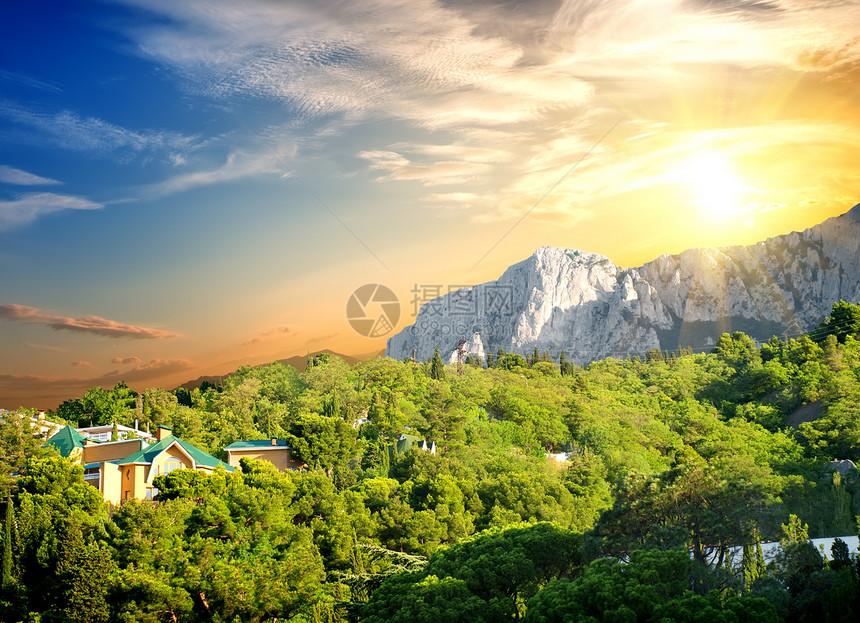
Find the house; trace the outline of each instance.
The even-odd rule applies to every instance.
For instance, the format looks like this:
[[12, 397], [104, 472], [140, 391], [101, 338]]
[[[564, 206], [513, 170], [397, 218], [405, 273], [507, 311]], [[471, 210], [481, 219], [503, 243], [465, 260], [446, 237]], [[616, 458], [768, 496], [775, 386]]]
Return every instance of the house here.
[[69, 425], [65, 425], [48, 439], [45, 445], [50, 445], [56, 447], [62, 456], [71, 458], [79, 463], [82, 456], [84, 444], [84, 438], [78, 431]]
[[211, 474], [218, 468], [231, 472], [236, 471], [233, 467], [197, 448], [191, 444], [173, 436], [169, 427], [159, 426], [156, 433], [157, 442], [117, 462], [120, 475], [119, 502], [132, 498], [143, 499], [151, 499], [159, 492], [153, 485], [153, 481], [156, 476], [168, 474], [176, 469], [192, 469]]
[[237, 441], [225, 447], [228, 458], [226, 463], [235, 468], [240, 468], [239, 461], [243, 458], [267, 461], [271, 463], [280, 471], [300, 469], [305, 466], [302, 462], [292, 458], [290, 449], [285, 440], [273, 438], [269, 440], [249, 440]]
[[83, 437], [103, 442], [112, 440], [115, 425], [116, 427], [117, 436], [119, 440], [123, 440], [137, 437], [145, 440], [150, 443], [155, 442], [155, 437], [147, 431], [140, 430], [136, 427], [134, 428], [118, 424], [108, 424], [108, 425], [85, 427], [76, 429]]
[[65, 426], [46, 443], [58, 448], [63, 456], [69, 457], [84, 466], [84, 478], [86, 482], [99, 489], [104, 499], [110, 503], [117, 504], [130, 499], [151, 499], [159, 492], [152, 483], [156, 476], [167, 474], [176, 469], [192, 469], [209, 474], [220, 468], [233, 473], [234, 468], [183, 440], [173, 436], [169, 427], [159, 426], [153, 443], [149, 444], [144, 438], [133, 438], [111, 442], [100, 442], [86, 438], [70, 426]]
[[427, 441], [417, 436], [402, 433], [395, 444], [391, 444], [388, 448], [389, 453], [389, 457], [392, 461], [395, 456], [406, 453], [414, 447], [423, 451], [428, 451], [432, 454], [436, 454], [437, 449], [434, 441], [428, 445]]

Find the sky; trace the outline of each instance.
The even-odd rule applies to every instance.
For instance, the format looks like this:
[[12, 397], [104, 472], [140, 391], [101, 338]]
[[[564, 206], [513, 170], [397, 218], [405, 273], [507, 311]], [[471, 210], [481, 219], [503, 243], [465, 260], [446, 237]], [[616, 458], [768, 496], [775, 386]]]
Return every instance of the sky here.
[[[379, 352], [393, 327], [355, 323], [356, 316], [386, 317], [396, 330], [411, 324], [420, 302], [453, 288], [489, 281], [545, 244], [604, 254], [620, 266], [633, 266], [692, 247], [744, 244], [807, 228], [860, 203], [860, 3], [848, 0], [448, 0], [141, 0], [44, 2], [0, 2], [0, 408], [50, 408], [95, 386], [111, 387], [123, 379], [133, 388], [160, 387], [325, 348], [352, 355]], [[399, 314], [376, 299], [365, 284], [383, 284], [399, 302]]]

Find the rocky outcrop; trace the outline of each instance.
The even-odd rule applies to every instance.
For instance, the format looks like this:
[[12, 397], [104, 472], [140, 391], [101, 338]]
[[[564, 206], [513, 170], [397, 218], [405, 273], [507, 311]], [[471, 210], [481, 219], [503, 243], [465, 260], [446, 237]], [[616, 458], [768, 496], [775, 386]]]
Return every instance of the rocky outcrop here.
[[508, 352], [550, 351], [556, 359], [563, 348], [569, 359], [580, 364], [610, 356], [641, 355], [651, 349], [674, 350], [685, 347], [706, 351], [723, 332], [741, 330], [761, 341], [776, 335], [797, 335], [816, 326], [839, 300], [860, 301], [860, 203], [849, 212], [807, 230], [773, 238], [750, 246], [691, 249], [676, 255], [664, 255], [638, 268], [619, 268], [603, 255], [569, 249], [542, 247], [529, 258], [508, 268], [498, 280], [447, 294], [423, 305], [414, 324], [388, 340], [386, 355], [400, 360], [412, 356], [426, 361], [438, 345], [445, 358], [456, 362], [459, 339], [465, 340], [465, 352], [482, 355], [502, 349]]

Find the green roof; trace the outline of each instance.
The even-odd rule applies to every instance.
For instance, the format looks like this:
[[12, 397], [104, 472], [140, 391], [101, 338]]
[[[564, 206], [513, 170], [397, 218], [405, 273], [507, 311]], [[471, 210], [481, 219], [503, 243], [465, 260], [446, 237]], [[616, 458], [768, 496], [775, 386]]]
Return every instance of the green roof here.
[[52, 445], [58, 448], [63, 457], [67, 457], [77, 448], [83, 448], [84, 444], [84, 437], [68, 424], [56, 433], [47, 441], [45, 445]]
[[236, 441], [225, 447], [225, 450], [256, 449], [278, 447], [284, 448], [287, 447], [287, 441], [283, 439], [276, 440], [276, 445], [273, 445], [271, 439], [266, 439], [264, 440], [242, 440]]
[[408, 452], [412, 447], [416, 446], [420, 448], [426, 444], [428, 448], [433, 444], [428, 444], [424, 438], [403, 433], [394, 444], [388, 445], [389, 457], [393, 461], [395, 454], [402, 454]]
[[396, 449], [397, 453], [404, 453], [410, 450], [414, 444], [422, 444], [424, 440], [420, 437], [406, 434], [402, 434], [396, 443]]
[[139, 451], [120, 461], [120, 465], [139, 463], [151, 464], [154, 459], [163, 451], [170, 447], [174, 443], [182, 448], [195, 462], [199, 466], [203, 466], [213, 468], [220, 466], [229, 472], [235, 471], [235, 469], [217, 458], [176, 437], [170, 435], [140, 451]]

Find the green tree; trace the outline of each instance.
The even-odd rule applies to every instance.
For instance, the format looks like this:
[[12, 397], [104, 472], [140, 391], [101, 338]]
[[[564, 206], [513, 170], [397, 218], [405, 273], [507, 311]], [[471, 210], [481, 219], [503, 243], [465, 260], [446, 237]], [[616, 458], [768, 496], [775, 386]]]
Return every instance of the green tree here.
[[294, 457], [310, 466], [319, 465], [329, 476], [334, 465], [347, 463], [356, 453], [357, 431], [340, 418], [313, 414], [306, 414], [298, 417], [290, 427], [287, 440]]
[[43, 447], [45, 441], [38, 437], [32, 423], [31, 414], [21, 411], [12, 413], [5, 413], [0, 420], [0, 499], [7, 499], [11, 493], [17, 489], [21, 481], [17, 476], [26, 472], [26, 466], [29, 459], [40, 457], [55, 453], [55, 448], [47, 449]]
[[430, 377], [436, 380], [444, 380], [445, 376], [445, 369], [440, 354], [439, 347], [436, 345], [430, 364]]
[[13, 569], [13, 540], [14, 506], [10, 495], [6, 500], [3, 529], [2, 552], [2, 563], [0, 563], [0, 587], [5, 588], [9, 586], [14, 582]]
[[753, 544], [744, 544], [742, 551], [742, 560], [743, 586], [745, 592], [750, 592], [755, 582], [766, 575], [766, 567], [760, 542]]
[[94, 543], [86, 544], [78, 527], [73, 523], [67, 523], [59, 540], [55, 596], [56, 601], [51, 613], [58, 615], [61, 620], [79, 623], [105, 623], [109, 616], [109, 607], [107, 599], [110, 579], [113, 569], [113, 565], [107, 552]]
[[840, 344], [844, 344], [848, 336], [860, 340], [860, 304], [852, 304], [841, 300], [834, 304], [830, 314], [817, 328], [810, 332], [810, 336], [817, 342], [824, 342], [827, 336], [834, 335]]
[[590, 623], [596, 621], [628, 621], [661, 623], [666, 621], [701, 622], [749, 622], [776, 623], [780, 620], [774, 607], [762, 598], [740, 597], [730, 592], [712, 591], [704, 597], [693, 593], [688, 589], [693, 580], [695, 566], [686, 551], [638, 551], [631, 553], [626, 563], [613, 559], [601, 558], [590, 563], [582, 576], [572, 580], [560, 579], [551, 581], [529, 602], [524, 620], [529, 623]]
[[[375, 592], [362, 612], [362, 620], [371, 623], [391, 620], [404, 621], [411, 615], [417, 616], [415, 604], [429, 596], [438, 609], [431, 612], [437, 616], [443, 616], [442, 595], [449, 595], [457, 606], [471, 608], [467, 613], [477, 621], [501, 621], [521, 618], [527, 601], [549, 580], [568, 574], [578, 567], [581, 537], [546, 523], [530, 526], [513, 526], [489, 531], [472, 536], [434, 554], [420, 571], [389, 579]], [[467, 620], [455, 612], [453, 620]], [[437, 619], [423, 618], [420, 620], [447, 620]]]

